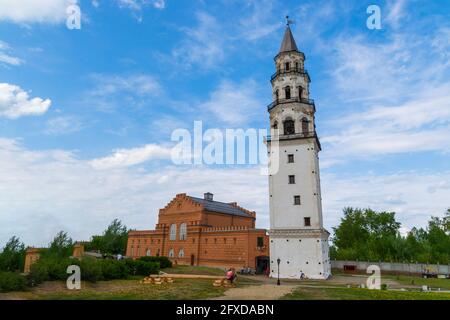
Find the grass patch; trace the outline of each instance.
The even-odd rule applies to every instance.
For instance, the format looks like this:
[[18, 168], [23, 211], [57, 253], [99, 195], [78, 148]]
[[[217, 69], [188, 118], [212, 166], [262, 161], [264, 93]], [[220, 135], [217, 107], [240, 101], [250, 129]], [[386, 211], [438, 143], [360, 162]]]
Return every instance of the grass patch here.
[[291, 293], [283, 297], [282, 299], [289, 300], [450, 300], [450, 293], [421, 292], [381, 290], [373, 290], [353, 288], [312, 288], [298, 287]]
[[433, 288], [439, 288], [447, 290], [450, 290], [450, 279], [427, 278], [426, 279], [421, 277], [414, 276], [398, 275], [399, 276], [391, 275], [382, 275], [382, 277], [385, 277], [398, 282], [404, 285], [412, 285], [421, 286], [426, 285]]
[[171, 274], [189, 274], [204, 275], [221, 276], [225, 276], [225, 272], [223, 269], [210, 267], [197, 266], [177, 265], [179, 266], [174, 266], [170, 268], [166, 268], [162, 270], [163, 272]]
[[92, 283], [82, 282], [82, 290], [69, 290], [65, 288], [65, 283], [57, 281], [51, 282], [47, 282], [33, 289], [29, 292], [16, 292], [9, 294], [0, 295], [0, 299], [22, 299], [45, 300], [173, 300], [178, 299], [182, 300], [193, 299], [207, 299], [222, 296], [225, 290], [224, 288], [212, 287], [212, 280], [195, 279], [197, 280], [183, 279], [177, 279], [174, 283], [170, 284], [156, 285], [144, 285], [135, 280], [123, 280], [101, 281], [97, 283]]

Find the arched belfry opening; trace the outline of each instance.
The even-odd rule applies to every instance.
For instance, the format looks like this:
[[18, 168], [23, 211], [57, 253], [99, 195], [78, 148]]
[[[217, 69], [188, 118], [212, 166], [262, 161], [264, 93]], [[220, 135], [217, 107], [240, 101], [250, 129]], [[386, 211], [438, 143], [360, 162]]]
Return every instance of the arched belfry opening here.
[[291, 90], [289, 86], [285, 87], [285, 99], [291, 99]]
[[295, 134], [295, 122], [291, 118], [287, 118], [283, 123], [284, 131], [284, 135], [288, 135]]

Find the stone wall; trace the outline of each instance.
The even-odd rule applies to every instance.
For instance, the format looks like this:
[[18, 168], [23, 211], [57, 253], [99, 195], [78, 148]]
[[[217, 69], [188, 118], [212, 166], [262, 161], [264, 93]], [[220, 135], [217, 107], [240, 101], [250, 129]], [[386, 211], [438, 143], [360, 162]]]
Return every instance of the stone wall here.
[[356, 272], [366, 272], [367, 267], [371, 265], [378, 265], [382, 271], [404, 273], [409, 273], [420, 274], [426, 272], [440, 274], [450, 274], [450, 265], [434, 264], [412, 263], [404, 263], [382, 262], [376, 262], [354, 261], [344, 261], [332, 260], [331, 264], [332, 268], [337, 269], [343, 270], [345, 265], [351, 265], [356, 266]]

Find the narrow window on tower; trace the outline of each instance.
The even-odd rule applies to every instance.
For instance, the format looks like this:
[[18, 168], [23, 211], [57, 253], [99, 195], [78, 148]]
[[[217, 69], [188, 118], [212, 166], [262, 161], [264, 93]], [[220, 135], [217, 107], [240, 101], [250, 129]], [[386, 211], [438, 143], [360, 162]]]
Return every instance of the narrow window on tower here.
[[290, 70], [290, 64], [291, 63], [287, 62], [285, 64], [285, 70], [288, 71]]
[[290, 87], [288, 85], [285, 89], [285, 99], [290, 99], [291, 97]]
[[304, 220], [304, 225], [307, 226], [311, 226], [311, 218], [309, 217], [305, 217]]
[[294, 163], [294, 155], [292, 154], [288, 154], [288, 163]]
[[301, 99], [303, 95], [303, 89], [300, 85], [298, 88], [298, 95], [299, 99]]
[[295, 64], [295, 68], [298, 72], [299, 68], [299, 65], [297, 61]]
[[307, 134], [309, 131], [309, 122], [307, 118], [303, 118], [301, 121], [302, 125], [302, 132], [303, 134]]
[[294, 205], [301, 205], [301, 200], [300, 195], [295, 195], [294, 198]]
[[295, 175], [289, 175], [289, 184], [295, 184]]

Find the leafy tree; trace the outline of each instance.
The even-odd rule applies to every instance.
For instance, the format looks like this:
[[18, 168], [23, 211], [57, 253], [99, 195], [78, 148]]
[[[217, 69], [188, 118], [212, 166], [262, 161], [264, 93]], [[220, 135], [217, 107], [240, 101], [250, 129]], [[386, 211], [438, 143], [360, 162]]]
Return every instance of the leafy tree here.
[[120, 254], [124, 255], [126, 251], [126, 247], [128, 238], [128, 230], [126, 226], [122, 224], [121, 220], [115, 219], [111, 223], [103, 233], [102, 235], [96, 235], [92, 237], [90, 243], [86, 246], [88, 250], [97, 250], [105, 254]]
[[446, 210], [445, 217], [443, 219], [443, 226], [444, 230], [448, 236], [449, 234], [450, 236], [450, 208]]
[[73, 240], [69, 237], [67, 233], [61, 230], [55, 237], [49, 245], [49, 248], [43, 252], [43, 256], [58, 258], [66, 258], [72, 255], [73, 251], [73, 244], [74, 246]]
[[0, 271], [6, 271], [13, 272], [23, 270], [25, 257], [25, 246], [18, 237], [13, 236], [7, 243], [0, 254]]
[[395, 220], [395, 212], [376, 212], [370, 209], [360, 209], [346, 208], [342, 219], [338, 227], [333, 228], [334, 232], [333, 246], [329, 249], [332, 259], [386, 261], [395, 261], [399, 262], [410, 261], [426, 263], [450, 263], [450, 234], [449, 230], [450, 208], [445, 214], [444, 218], [432, 217], [426, 229], [420, 228], [413, 228], [405, 238], [399, 234], [400, 223]]

